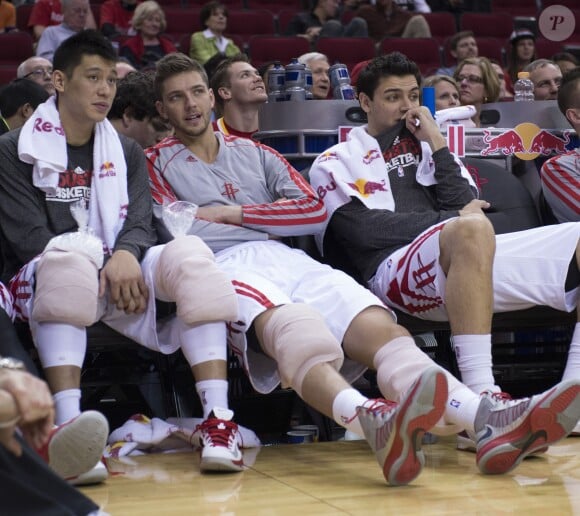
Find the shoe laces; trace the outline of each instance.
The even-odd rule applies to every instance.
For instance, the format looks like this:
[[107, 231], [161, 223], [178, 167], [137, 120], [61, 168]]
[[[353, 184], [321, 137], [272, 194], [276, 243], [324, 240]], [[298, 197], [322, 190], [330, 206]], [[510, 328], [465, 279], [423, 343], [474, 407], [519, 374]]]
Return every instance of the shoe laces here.
[[370, 399], [362, 406], [365, 408], [376, 416], [390, 412], [398, 406], [396, 402], [388, 400], [381, 398], [375, 399]]
[[204, 445], [219, 446], [230, 448], [233, 446], [236, 434], [239, 426], [233, 422], [215, 418], [208, 418], [199, 425], [196, 430], [200, 430], [202, 433]]
[[486, 394], [490, 397], [491, 397], [493, 401], [499, 404], [500, 403], [507, 404], [512, 401], [513, 401], [513, 399], [509, 393], [501, 391], [499, 392], [483, 391], [485, 392], [481, 394]]

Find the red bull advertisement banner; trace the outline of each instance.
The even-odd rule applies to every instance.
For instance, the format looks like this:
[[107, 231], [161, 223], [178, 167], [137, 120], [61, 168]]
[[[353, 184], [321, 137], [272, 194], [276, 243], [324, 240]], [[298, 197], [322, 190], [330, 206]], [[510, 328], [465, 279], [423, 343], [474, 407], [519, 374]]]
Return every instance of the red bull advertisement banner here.
[[548, 156], [565, 153], [578, 147], [578, 137], [574, 131], [558, 129], [542, 129], [533, 123], [525, 122], [517, 125], [513, 128], [496, 128], [470, 129], [466, 130], [466, 151], [467, 156], [500, 157], [515, 156], [522, 160], [533, 160], [541, 156]]

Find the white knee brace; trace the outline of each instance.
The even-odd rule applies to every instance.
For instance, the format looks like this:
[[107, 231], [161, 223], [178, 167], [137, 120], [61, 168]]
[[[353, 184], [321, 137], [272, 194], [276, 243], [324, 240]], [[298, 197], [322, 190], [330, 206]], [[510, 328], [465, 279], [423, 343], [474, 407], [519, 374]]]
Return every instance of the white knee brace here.
[[51, 250], [44, 253], [37, 264], [35, 293], [32, 314], [32, 318], [39, 322], [54, 322], [65, 323], [78, 326], [90, 326], [98, 320], [98, 268], [87, 255], [74, 251], [65, 251]]
[[207, 245], [199, 237], [190, 235], [177, 238], [166, 244], [159, 258], [154, 277], [157, 298], [176, 302], [177, 308], [177, 315], [186, 323], [190, 325], [209, 322], [237, 320], [238, 316], [237, 300], [234, 288], [230, 280], [217, 266], [214, 255]]
[[329, 363], [338, 371], [344, 362], [344, 356], [341, 345], [327, 327], [322, 317], [317, 311], [305, 304], [288, 304], [276, 308], [273, 314], [264, 327], [262, 344], [265, 352], [276, 360], [283, 387], [291, 386], [301, 397], [304, 377], [313, 366], [322, 363]]

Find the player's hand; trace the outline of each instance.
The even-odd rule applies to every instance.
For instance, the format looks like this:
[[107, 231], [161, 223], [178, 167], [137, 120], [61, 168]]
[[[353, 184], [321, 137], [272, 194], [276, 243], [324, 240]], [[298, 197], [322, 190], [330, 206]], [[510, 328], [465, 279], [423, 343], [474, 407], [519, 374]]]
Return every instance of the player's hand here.
[[20, 429], [23, 436], [29, 444], [35, 448], [39, 448], [46, 443], [54, 424], [54, 405], [52, 396], [45, 382], [24, 371], [16, 371], [4, 369], [0, 371], [0, 443], [17, 456], [22, 452], [20, 444], [13, 436], [17, 425]]
[[491, 204], [483, 200], [475, 199], [471, 201], [460, 210], [459, 211], [459, 216], [466, 216], [472, 214], [477, 214], [484, 215], [483, 210], [490, 208]]
[[199, 207], [196, 214], [196, 218], [219, 223], [237, 225], [241, 225], [243, 221], [242, 210], [242, 206], [208, 206], [204, 207]]
[[424, 106], [419, 106], [409, 110], [405, 115], [406, 128], [419, 140], [427, 142], [430, 146], [433, 152], [446, 146], [447, 144], [428, 108]]
[[143, 277], [140, 265], [135, 256], [128, 251], [124, 250], [119, 250], [114, 252], [101, 271], [100, 275], [99, 296], [104, 296], [108, 286], [109, 288], [111, 301], [121, 310], [128, 314], [139, 313], [143, 313], [146, 309], [149, 292]]

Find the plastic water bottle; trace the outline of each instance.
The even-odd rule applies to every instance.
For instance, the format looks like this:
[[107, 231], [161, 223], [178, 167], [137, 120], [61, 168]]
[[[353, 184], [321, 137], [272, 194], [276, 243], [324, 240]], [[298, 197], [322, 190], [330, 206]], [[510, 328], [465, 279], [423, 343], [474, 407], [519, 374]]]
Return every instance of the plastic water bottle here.
[[518, 72], [518, 79], [514, 85], [514, 93], [515, 91], [514, 100], [517, 101], [534, 101], [534, 87], [533, 83], [529, 78], [529, 72]]
[[350, 83], [350, 77], [346, 65], [340, 63], [336, 63], [329, 68], [329, 75], [334, 99], [353, 100], [355, 99], [354, 89]]
[[286, 100], [291, 101], [302, 101], [306, 100], [305, 79], [305, 65], [301, 63], [295, 58], [285, 67], [285, 84]]
[[286, 100], [285, 91], [285, 69], [280, 62], [276, 61], [268, 73], [268, 98], [269, 102], [278, 102]]

